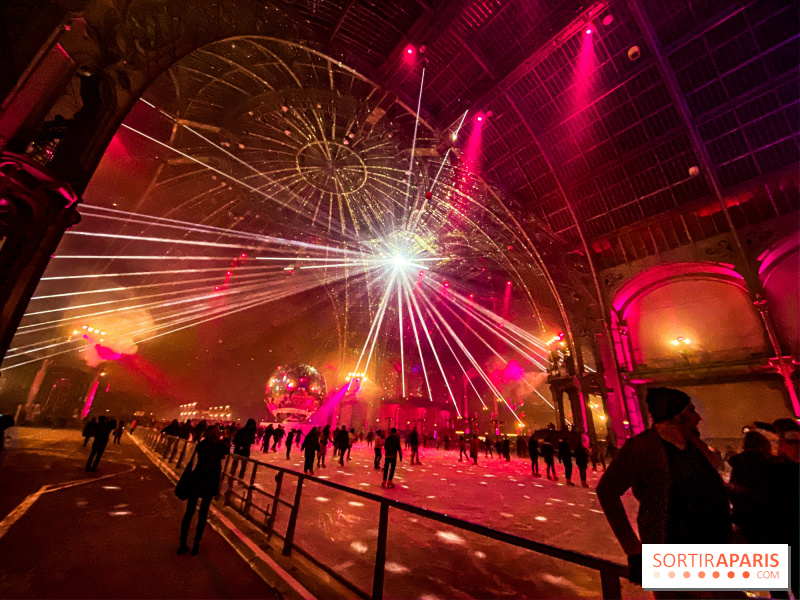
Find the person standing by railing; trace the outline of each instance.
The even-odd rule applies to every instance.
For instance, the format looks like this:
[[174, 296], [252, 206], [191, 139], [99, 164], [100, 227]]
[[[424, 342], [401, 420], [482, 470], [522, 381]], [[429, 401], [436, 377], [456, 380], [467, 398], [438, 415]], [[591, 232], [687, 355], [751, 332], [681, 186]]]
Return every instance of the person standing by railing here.
[[203, 440], [197, 444], [196, 450], [197, 462], [191, 473], [191, 490], [187, 503], [187, 507], [181, 524], [180, 543], [177, 554], [185, 554], [189, 549], [187, 543], [189, 530], [199, 499], [200, 507], [194, 540], [190, 555], [195, 556], [199, 553], [199, 545], [206, 525], [209, 508], [214, 497], [219, 494], [219, 486], [222, 470], [222, 461], [229, 453], [228, 445], [220, 439], [220, 431], [218, 426], [214, 425], [205, 430]]
[[313, 427], [302, 443], [301, 448], [304, 452], [304, 473], [307, 474], [314, 475], [314, 464], [316, 455], [320, 450], [320, 445], [317, 427]]
[[[245, 426], [236, 433], [233, 440], [233, 454], [244, 457], [250, 457], [251, 446], [255, 443], [255, 439], [257, 427], [255, 420], [251, 418], [247, 421]], [[240, 469], [239, 478], [243, 478], [248, 461], [242, 460]], [[235, 472], [238, 460], [232, 462], [231, 474]]]
[[397, 432], [396, 428], [391, 428], [390, 434], [387, 438], [384, 447], [385, 453], [382, 488], [394, 488], [393, 479], [398, 457], [402, 462], [402, 457], [401, 442]]

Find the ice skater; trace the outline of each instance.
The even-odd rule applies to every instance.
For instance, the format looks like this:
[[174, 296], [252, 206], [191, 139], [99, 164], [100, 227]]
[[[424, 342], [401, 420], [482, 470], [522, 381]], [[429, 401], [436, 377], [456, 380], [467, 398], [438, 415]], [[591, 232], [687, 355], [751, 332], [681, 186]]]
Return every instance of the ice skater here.
[[398, 458], [402, 462], [402, 456], [401, 443], [396, 428], [391, 428], [390, 433], [385, 442], [384, 448], [385, 452], [382, 488], [394, 488], [393, 479]]
[[411, 450], [411, 465], [420, 465], [418, 450], [420, 441], [418, 432], [416, 427], [414, 427], [409, 437], [409, 443]]
[[287, 436], [285, 444], [286, 448], [286, 459], [290, 459], [290, 453], [293, 442], [295, 435], [295, 430], [290, 430]]
[[265, 429], [263, 433], [261, 448], [262, 452], [267, 453], [269, 452], [269, 446], [273, 436], [275, 430], [272, 424], [269, 424]]
[[466, 442], [464, 436], [460, 436], [459, 441], [459, 462], [462, 462], [462, 457], [467, 459], [469, 462], [469, 455], [466, 449]]
[[541, 449], [541, 454], [546, 464], [546, 471], [547, 479], [550, 480], [558, 481], [554, 462], [554, 448], [547, 438], [543, 442]]
[[589, 453], [582, 441], [577, 447], [574, 453], [575, 463], [578, 468], [582, 487], [588, 488], [589, 486], [587, 482], [587, 471], [589, 459]]
[[320, 449], [318, 453], [317, 464], [317, 468], [326, 468], [325, 460], [330, 439], [330, 429], [327, 424], [324, 429], [320, 432], [319, 437]]
[[564, 465], [564, 475], [567, 481], [566, 482], [567, 486], [573, 486], [575, 485], [571, 480], [573, 468], [571, 447], [566, 437], [562, 437], [558, 445], [558, 455], [559, 461]]
[[302, 443], [301, 448], [304, 453], [304, 473], [307, 474], [314, 475], [314, 471], [313, 471], [316, 454], [320, 451], [320, 445], [317, 427], [313, 427]]
[[374, 470], [381, 470], [381, 462], [383, 449], [385, 445], [384, 434], [380, 428], [374, 438]]
[[528, 441], [528, 451], [531, 462], [532, 468], [532, 475], [537, 478], [541, 476], [539, 472], [539, 467], [538, 463], [539, 455], [538, 441], [534, 435], [531, 435]]
[[470, 456], [473, 460], [473, 465], [478, 466], [478, 461], [479, 443], [477, 434], [473, 434], [472, 440], [470, 442]]
[[82, 434], [84, 441], [83, 446], [86, 446], [90, 438], [94, 438], [97, 426], [97, 419], [93, 417], [91, 420], [86, 423], [83, 429]]
[[510, 463], [510, 441], [506, 435], [502, 441], [502, 454], [506, 461]]
[[273, 431], [273, 439], [272, 452], [276, 452], [277, 446], [280, 444], [285, 432], [281, 424]]

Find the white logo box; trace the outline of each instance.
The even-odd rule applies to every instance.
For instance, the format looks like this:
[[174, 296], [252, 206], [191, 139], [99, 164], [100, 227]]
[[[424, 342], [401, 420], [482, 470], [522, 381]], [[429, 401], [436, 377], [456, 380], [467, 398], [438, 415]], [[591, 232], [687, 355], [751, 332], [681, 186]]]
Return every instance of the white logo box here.
[[644, 544], [642, 559], [642, 587], [646, 590], [789, 590], [790, 557], [789, 546], [785, 544]]

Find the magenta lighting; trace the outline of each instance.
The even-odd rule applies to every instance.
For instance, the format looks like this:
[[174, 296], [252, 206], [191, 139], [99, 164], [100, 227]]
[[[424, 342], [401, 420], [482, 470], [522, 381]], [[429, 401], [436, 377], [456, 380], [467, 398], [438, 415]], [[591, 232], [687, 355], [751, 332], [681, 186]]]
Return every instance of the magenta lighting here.
[[406, 47], [406, 54], [408, 55], [412, 55], [415, 53], [415, 49], [414, 46], [410, 45]]
[[609, 14], [604, 17], [603, 22], [602, 20], [603, 25], [608, 26], [612, 24], [614, 20], [614, 19], [613, 15]]
[[586, 36], [587, 35], [591, 35], [593, 32], [593, 31], [591, 27], [592, 26], [588, 26], [585, 31]]
[[512, 285], [512, 281], [508, 280], [510, 281], [507, 281], [507, 286], [511, 286]]

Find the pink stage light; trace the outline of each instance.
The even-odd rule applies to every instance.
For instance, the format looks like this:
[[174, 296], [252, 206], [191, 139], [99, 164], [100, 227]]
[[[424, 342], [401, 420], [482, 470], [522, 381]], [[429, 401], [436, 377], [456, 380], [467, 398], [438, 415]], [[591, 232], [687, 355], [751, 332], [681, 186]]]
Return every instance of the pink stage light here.
[[478, 115], [477, 117], [477, 121], [481, 122], [483, 120], [483, 116], [482, 115]]
[[614, 19], [613, 15], [609, 14], [604, 17], [604, 18], [602, 22], [605, 26], [611, 25], [613, 23]]
[[507, 286], [511, 286], [512, 285], [512, 281], [508, 280], [510, 281], [507, 281]]
[[444, 287], [449, 287], [449, 282], [444, 282]]
[[593, 31], [591, 27], [587, 27], [586, 31], [585, 29], [585, 33], [586, 35], [590, 35], [594, 32]]
[[406, 53], [409, 55], [413, 55], [415, 51], [415, 50], [414, 46], [410, 45], [406, 47]]

